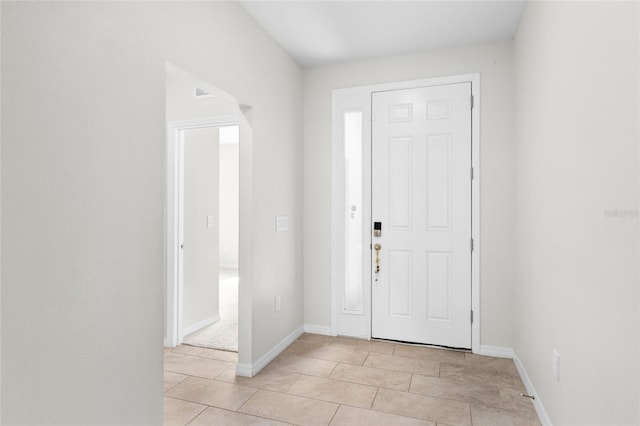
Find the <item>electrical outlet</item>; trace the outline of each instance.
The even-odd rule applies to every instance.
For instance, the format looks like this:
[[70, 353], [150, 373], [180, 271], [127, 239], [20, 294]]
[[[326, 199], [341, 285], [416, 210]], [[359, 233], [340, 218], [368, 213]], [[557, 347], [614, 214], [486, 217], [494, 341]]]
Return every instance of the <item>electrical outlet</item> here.
[[275, 311], [278, 312], [281, 308], [281, 299], [280, 295], [276, 295], [275, 298]]
[[276, 216], [275, 220], [276, 228], [276, 232], [284, 232], [288, 231], [288, 217], [286, 216]]
[[552, 369], [553, 375], [556, 381], [559, 381], [560, 375], [559, 376], [560, 360], [560, 356], [557, 350], [554, 349], [552, 355]]

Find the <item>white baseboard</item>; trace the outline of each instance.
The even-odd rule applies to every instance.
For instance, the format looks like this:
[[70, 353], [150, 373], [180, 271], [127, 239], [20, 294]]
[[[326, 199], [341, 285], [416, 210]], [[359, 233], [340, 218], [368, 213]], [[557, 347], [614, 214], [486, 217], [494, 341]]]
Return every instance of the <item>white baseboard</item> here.
[[482, 355], [503, 358], [507, 358], [512, 359], [514, 356], [514, 352], [512, 348], [502, 347], [495, 346], [481, 345], [479, 354]]
[[219, 313], [214, 316], [205, 319], [199, 322], [188, 327], [185, 327], [183, 331], [183, 335], [186, 336], [212, 324], [217, 323], [220, 319]]
[[513, 360], [520, 376], [526, 389], [528, 394], [536, 397], [533, 401], [533, 404], [537, 414], [540, 422], [542, 426], [552, 426], [552, 423], [526, 371], [516, 352], [512, 350], [513, 354]]
[[304, 324], [304, 332], [307, 333], [323, 335], [332, 336], [332, 334], [331, 327], [327, 326], [323, 326], [311, 324]]
[[237, 376], [248, 377], [253, 377], [252, 372], [252, 366], [249, 364], [242, 364], [238, 363], [236, 367], [236, 374]]
[[236, 369], [236, 375], [246, 377], [253, 377], [258, 373], [279, 355], [299, 337], [303, 334], [304, 327], [300, 326], [287, 336], [270, 350], [252, 364], [242, 364], [238, 363]]
[[511, 348], [485, 345], [481, 345], [479, 355], [513, 359], [515, 365], [522, 381], [529, 395], [535, 396], [535, 399], [532, 401], [540, 422], [542, 426], [553, 426], [544, 407], [523, 365], [516, 352]]

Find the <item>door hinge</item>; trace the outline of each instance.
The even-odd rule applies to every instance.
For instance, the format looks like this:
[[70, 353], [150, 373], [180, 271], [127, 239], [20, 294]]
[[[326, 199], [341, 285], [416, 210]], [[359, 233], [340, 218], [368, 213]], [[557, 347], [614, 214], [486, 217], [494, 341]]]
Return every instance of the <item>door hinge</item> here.
[[470, 169], [470, 179], [473, 180], [474, 180], [474, 169], [472, 166]]
[[473, 310], [470, 311], [470, 315], [471, 323], [475, 322], [474, 321], [474, 314]]
[[470, 97], [470, 108], [473, 109], [474, 107], [474, 97], [472, 94]]
[[474, 249], [474, 240], [472, 237], [470, 240], [470, 249], [473, 253]]

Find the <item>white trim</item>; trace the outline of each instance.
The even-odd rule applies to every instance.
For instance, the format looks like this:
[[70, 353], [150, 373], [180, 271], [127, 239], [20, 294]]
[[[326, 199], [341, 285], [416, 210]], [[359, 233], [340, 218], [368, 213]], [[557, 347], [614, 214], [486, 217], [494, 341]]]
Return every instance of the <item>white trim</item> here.
[[251, 377], [256, 375], [265, 367], [286, 349], [304, 333], [304, 325], [297, 328], [251, 365], [238, 363], [236, 367], [236, 376]]
[[472, 189], [472, 213], [471, 217], [472, 225], [472, 236], [474, 244], [474, 249], [471, 254], [472, 270], [471, 302], [474, 320], [472, 324], [472, 350], [474, 353], [480, 351], [481, 347], [480, 322], [481, 315], [480, 292], [480, 255], [481, 249], [480, 226], [480, 208], [481, 204], [480, 197], [480, 183], [481, 175], [480, 152], [480, 108], [481, 104], [480, 89], [480, 74], [471, 74], [469, 80], [471, 80], [473, 101], [472, 118], [472, 166], [474, 170], [474, 175], [471, 183]]
[[342, 228], [336, 229], [338, 223], [341, 223], [344, 204], [343, 194], [344, 190], [344, 180], [343, 171], [341, 165], [343, 161], [341, 157], [343, 150], [339, 149], [342, 145], [341, 141], [340, 130], [341, 126], [336, 123], [337, 105], [337, 97], [335, 89], [332, 94], [332, 160], [331, 183], [331, 266], [331, 280], [330, 287], [331, 303], [330, 307], [331, 317], [331, 335], [337, 335], [338, 329], [338, 324], [339, 302], [338, 293], [343, 273], [342, 265], [344, 258], [344, 249], [345, 233]]
[[178, 121], [171, 121], [167, 123], [166, 185], [165, 226], [165, 245], [166, 249], [165, 256], [166, 310], [165, 314], [166, 324], [166, 335], [163, 342], [166, 347], [176, 347], [182, 342], [182, 313], [180, 308], [182, 301], [179, 266], [180, 262], [179, 238], [180, 220], [180, 184], [181, 162], [182, 157], [180, 140], [185, 130], [212, 127], [219, 127], [227, 125], [240, 125], [241, 118], [239, 114]]
[[[343, 272], [345, 234], [341, 224], [344, 208], [344, 178], [342, 168], [342, 157], [341, 126], [337, 116], [338, 108], [342, 100], [352, 97], [366, 96], [368, 100], [364, 103], [365, 118], [370, 126], [371, 94], [374, 92], [415, 88], [467, 82], [471, 82], [471, 92], [474, 99], [474, 106], [472, 110], [472, 166], [474, 170], [474, 178], [472, 182], [472, 209], [471, 216], [474, 250], [471, 255], [472, 268], [471, 299], [471, 307], [474, 312], [474, 321], [471, 325], [471, 348], [474, 353], [481, 353], [480, 326], [481, 311], [480, 298], [480, 179], [481, 175], [480, 162], [480, 73], [467, 74], [356, 87], [332, 90], [332, 217], [331, 244], [331, 335], [340, 334], [339, 314], [341, 310], [339, 295]], [[365, 311], [364, 319], [368, 337], [371, 338], [371, 296], [369, 291], [365, 296], [364, 304], [370, 308]]]
[[184, 337], [200, 330], [219, 321], [220, 321], [220, 317], [219, 313], [214, 316], [205, 319], [201, 321], [190, 326], [184, 328], [183, 333]]
[[332, 333], [332, 327], [318, 325], [310, 324], [304, 324], [303, 328], [305, 333], [317, 334], [320, 335], [333, 336], [337, 335]]
[[[362, 112], [362, 172], [364, 177], [363, 182], [362, 206], [370, 206], [370, 148], [371, 122], [370, 104], [371, 100], [371, 92], [358, 92], [354, 94], [333, 97], [332, 116], [333, 123], [332, 130], [333, 134], [332, 185], [332, 233], [331, 270], [332, 275], [331, 308], [332, 316], [331, 335], [347, 335], [367, 339], [371, 336], [370, 318], [371, 312], [370, 295], [371, 287], [369, 281], [365, 282], [365, 277], [370, 277], [371, 271], [369, 253], [361, 253], [363, 261], [362, 266], [362, 293], [363, 309], [359, 312], [347, 312], [343, 310], [343, 298], [341, 291], [343, 285], [346, 267], [345, 262], [345, 236], [346, 232], [344, 218], [346, 195], [344, 185], [345, 179], [344, 138], [344, 112]], [[360, 212], [363, 216], [361, 233], [368, 239], [371, 220], [370, 213], [370, 208], [362, 208]]]
[[525, 387], [527, 394], [536, 397], [532, 401], [539, 420], [542, 426], [552, 426], [552, 423], [536, 391], [534, 386], [527, 373], [523, 364], [514, 349], [505, 347], [482, 345], [479, 352], [480, 355], [504, 358], [508, 358], [513, 360], [520, 377]]
[[514, 356], [514, 352], [512, 348], [495, 346], [481, 345], [478, 354], [482, 355], [487, 356], [512, 359]]
[[533, 385], [527, 373], [523, 364], [514, 350], [513, 353], [513, 360], [517, 369], [521, 379], [526, 389], [528, 394], [535, 396], [533, 403], [535, 409], [539, 420], [542, 426], [552, 426], [552, 423], [544, 407], [542, 402]]
[[252, 366], [249, 364], [244, 364], [238, 363], [236, 366], [236, 376], [249, 377], [253, 377], [252, 371]]

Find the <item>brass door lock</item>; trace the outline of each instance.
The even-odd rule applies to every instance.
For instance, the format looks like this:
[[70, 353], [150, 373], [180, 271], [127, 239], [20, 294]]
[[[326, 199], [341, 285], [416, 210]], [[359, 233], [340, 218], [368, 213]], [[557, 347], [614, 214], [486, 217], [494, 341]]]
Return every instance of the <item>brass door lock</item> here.
[[380, 264], [379, 253], [381, 249], [381, 244], [377, 243], [373, 246], [376, 252], [375, 259], [376, 266], [375, 273], [375, 280], [377, 283], [378, 279], [378, 275], [380, 271]]

